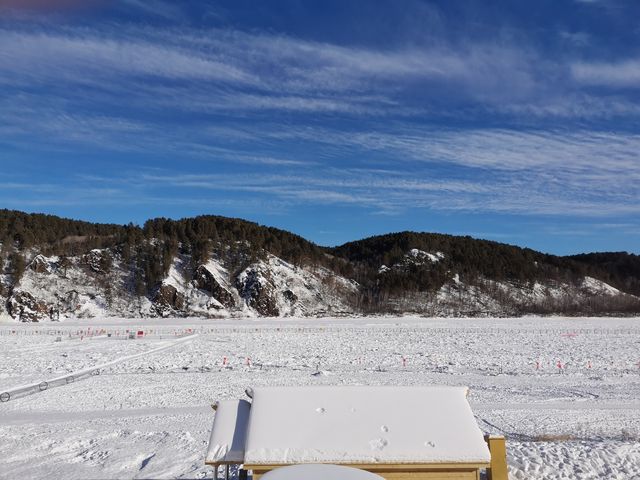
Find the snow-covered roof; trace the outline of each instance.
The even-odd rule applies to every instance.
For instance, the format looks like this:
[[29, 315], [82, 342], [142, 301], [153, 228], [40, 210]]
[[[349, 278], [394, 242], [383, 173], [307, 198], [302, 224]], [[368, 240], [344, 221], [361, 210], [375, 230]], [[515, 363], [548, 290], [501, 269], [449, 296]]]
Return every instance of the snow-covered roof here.
[[244, 400], [226, 400], [218, 402], [208, 449], [206, 456], [205, 462], [209, 464], [240, 463], [244, 462], [244, 455], [247, 426], [251, 404]]
[[350, 464], [369, 463], [489, 463], [490, 453], [466, 399], [467, 387], [422, 387], [314, 386], [310, 387], [271, 387], [254, 389], [245, 450], [245, 464], [334, 463]]

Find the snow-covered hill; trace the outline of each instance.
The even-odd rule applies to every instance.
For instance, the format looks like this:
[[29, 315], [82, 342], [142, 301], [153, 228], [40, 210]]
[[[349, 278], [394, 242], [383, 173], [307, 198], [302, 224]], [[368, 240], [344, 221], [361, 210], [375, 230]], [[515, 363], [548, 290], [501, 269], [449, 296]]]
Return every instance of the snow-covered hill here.
[[[20, 281], [12, 287], [3, 284], [2, 314], [18, 321], [57, 321], [69, 318], [195, 316], [213, 318], [350, 315], [362, 312], [356, 300], [360, 291], [358, 284], [323, 267], [296, 266], [270, 254], [234, 272], [229, 270], [221, 258], [213, 258], [193, 268], [189, 255], [179, 255], [174, 258], [166, 276], [151, 294], [135, 295], [133, 274], [117, 253], [95, 248], [86, 254], [73, 257], [49, 257], [33, 252]], [[388, 313], [413, 313], [442, 316], [474, 316], [511, 315], [526, 307], [531, 310], [551, 311], [583, 306], [590, 303], [617, 300], [624, 301], [632, 297], [595, 278], [585, 277], [578, 283], [550, 281], [546, 282], [522, 283], [480, 280], [470, 284], [462, 282], [457, 273], [451, 273], [449, 279], [436, 291], [408, 292], [386, 299], [383, 310]], [[445, 254], [423, 252], [414, 249], [408, 252], [402, 262], [380, 269], [380, 276], [392, 271], [401, 272], [413, 265], [436, 264]]]
[[177, 220], [158, 218], [147, 221], [143, 227], [95, 224], [46, 215], [0, 210], [0, 317], [27, 322], [115, 316], [136, 318], [173, 316], [210, 318], [408, 314], [435, 316], [508, 316], [528, 314], [621, 315], [640, 314], [640, 256], [622, 252], [613, 252], [561, 257], [500, 243], [466, 237], [430, 233], [402, 232], [372, 237], [331, 248], [321, 247], [293, 233], [242, 220], [216, 216], [202, 216]]
[[[229, 272], [221, 259], [211, 259], [193, 269], [189, 256], [179, 255], [174, 258], [167, 275], [151, 295], [138, 295], [134, 293], [132, 273], [115, 253], [96, 249], [83, 256], [67, 257], [63, 266], [59, 257], [48, 257], [34, 253], [20, 281], [11, 288], [5, 285], [4, 314], [21, 321], [39, 321], [112, 316], [129, 317], [199, 316], [203, 317], [292, 316], [312, 316], [354, 314], [351, 299], [359, 290], [356, 283], [339, 276], [324, 267], [309, 267], [295, 266], [271, 254], [250, 264], [236, 273]], [[107, 255], [113, 260], [108, 270], [101, 268], [101, 259]]]

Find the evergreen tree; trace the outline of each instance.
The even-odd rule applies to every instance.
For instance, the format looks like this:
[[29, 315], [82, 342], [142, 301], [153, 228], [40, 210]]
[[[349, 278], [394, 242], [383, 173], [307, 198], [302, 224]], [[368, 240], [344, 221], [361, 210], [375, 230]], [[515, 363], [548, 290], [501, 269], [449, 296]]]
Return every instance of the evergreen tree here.
[[59, 257], [58, 267], [62, 272], [64, 277], [68, 276], [67, 275], [68, 268], [72, 266], [72, 264], [70, 260], [66, 255], [63, 255]]
[[17, 284], [23, 276], [26, 266], [25, 259], [23, 255], [17, 252], [13, 252], [10, 256], [10, 262], [12, 270], [14, 284]]

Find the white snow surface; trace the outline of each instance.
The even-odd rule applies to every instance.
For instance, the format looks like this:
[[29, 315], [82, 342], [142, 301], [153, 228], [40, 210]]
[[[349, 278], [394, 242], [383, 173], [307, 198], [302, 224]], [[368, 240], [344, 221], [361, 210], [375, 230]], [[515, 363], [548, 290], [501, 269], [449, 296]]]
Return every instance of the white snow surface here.
[[[458, 318], [379, 317], [365, 318], [203, 320], [199, 319], [69, 319], [62, 323], [32, 324], [0, 323], [0, 394], [11, 387], [41, 381], [154, 349], [191, 333], [200, 334], [190, 342], [111, 365], [98, 375], [0, 404], [0, 478], [120, 479], [125, 478], [213, 478], [212, 468], [204, 464], [214, 413], [209, 405], [216, 400], [243, 398], [246, 387], [345, 385], [444, 385], [469, 387], [469, 404], [483, 433], [506, 435], [510, 478], [518, 480], [597, 479], [627, 480], [640, 478], [640, 318]], [[142, 338], [128, 341], [126, 330], [146, 332]]]
[[247, 435], [245, 458], [246, 464], [337, 463], [446, 463], [453, 462], [490, 463], [490, 453], [466, 399], [467, 387], [435, 386], [423, 387], [407, 386], [308, 386], [259, 388], [253, 389], [253, 399]]
[[239, 399], [237, 400], [227, 400], [216, 402], [216, 410], [215, 417], [205, 461], [210, 464], [223, 463], [243, 463], [245, 455], [246, 434], [251, 404], [245, 400]]

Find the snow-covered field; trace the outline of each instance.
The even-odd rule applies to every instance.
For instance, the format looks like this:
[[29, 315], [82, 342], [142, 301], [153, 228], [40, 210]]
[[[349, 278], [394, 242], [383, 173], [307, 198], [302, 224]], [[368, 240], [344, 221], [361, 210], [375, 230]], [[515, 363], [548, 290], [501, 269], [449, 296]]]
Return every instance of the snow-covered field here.
[[[407, 318], [238, 320], [210, 321], [190, 319], [100, 320], [24, 325], [0, 323], [0, 394], [26, 384], [42, 382], [108, 363], [98, 374], [51, 384], [46, 390], [0, 403], [0, 478], [211, 478], [214, 472], [202, 463], [213, 417], [210, 404], [217, 399], [243, 398], [247, 386], [345, 384], [392, 385], [468, 385], [471, 390], [469, 399], [482, 431], [507, 435], [510, 474], [513, 479], [640, 479], [640, 319], [529, 318], [509, 319], [425, 319]], [[127, 339], [127, 330], [145, 330], [144, 338]]]

